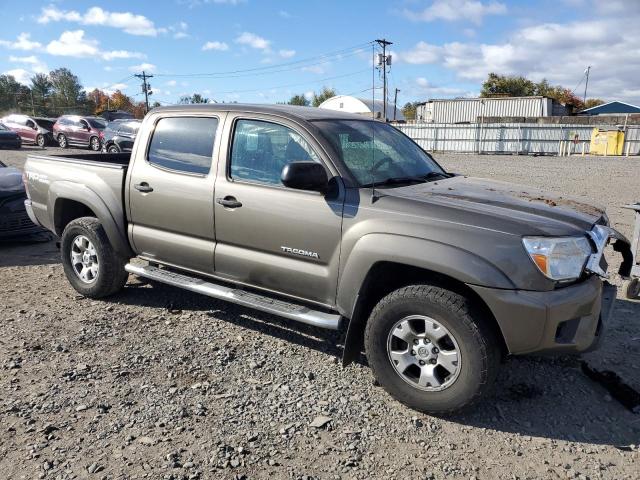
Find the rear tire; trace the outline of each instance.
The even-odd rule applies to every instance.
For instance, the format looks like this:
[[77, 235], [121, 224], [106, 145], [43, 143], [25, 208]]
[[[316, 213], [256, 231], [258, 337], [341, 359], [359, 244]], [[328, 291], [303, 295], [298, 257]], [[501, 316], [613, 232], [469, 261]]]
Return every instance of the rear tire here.
[[38, 134], [36, 138], [36, 145], [41, 148], [44, 148], [46, 144], [46, 140], [43, 134]]
[[99, 151], [101, 147], [100, 146], [100, 141], [98, 137], [97, 137], [94, 136], [90, 138], [89, 144], [89, 148], [93, 151]]
[[[367, 323], [365, 334], [365, 346], [367, 358], [375, 377], [382, 387], [397, 400], [411, 408], [430, 414], [445, 415], [459, 412], [471, 406], [490, 391], [498, 372], [500, 357], [500, 344], [496, 334], [486, 321], [480, 309], [476, 308], [467, 298], [457, 293], [433, 285], [413, 285], [396, 290], [382, 299], [375, 307]], [[399, 337], [406, 337], [406, 342]]]
[[68, 148], [68, 141], [67, 137], [63, 134], [59, 134], [61, 135], [58, 135], [58, 143], [61, 149], [62, 148]]
[[112, 153], [112, 154], [116, 153], [120, 153], [120, 149], [115, 145], [112, 145], [108, 147], [108, 153]]
[[627, 282], [626, 286], [625, 291], [626, 298], [632, 300], [637, 299], [640, 295], [640, 278], [635, 278]]
[[97, 218], [91, 217], [82, 217], [72, 221], [66, 226], [62, 235], [61, 246], [61, 252], [63, 267], [67, 278], [76, 291], [84, 296], [92, 298], [100, 298], [113, 294], [122, 289], [128, 279], [128, 274], [124, 269], [126, 259], [118, 255], [113, 249], [102, 226]]

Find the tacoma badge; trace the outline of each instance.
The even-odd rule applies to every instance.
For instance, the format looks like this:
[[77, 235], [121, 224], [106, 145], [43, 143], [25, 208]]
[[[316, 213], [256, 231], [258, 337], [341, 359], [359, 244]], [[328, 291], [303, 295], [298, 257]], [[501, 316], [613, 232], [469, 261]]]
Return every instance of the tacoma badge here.
[[318, 259], [319, 257], [318, 253], [300, 249], [283, 246], [281, 246], [282, 251], [286, 253], [289, 253], [298, 255], [305, 256]]

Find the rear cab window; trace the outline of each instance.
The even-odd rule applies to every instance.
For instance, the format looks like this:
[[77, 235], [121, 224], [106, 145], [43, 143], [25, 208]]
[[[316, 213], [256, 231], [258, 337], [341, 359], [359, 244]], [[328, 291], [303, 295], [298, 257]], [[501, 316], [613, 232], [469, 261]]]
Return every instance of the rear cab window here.
[[150, 164], [161, 168], [184, 173], [204, 175], [208, 174], [211, 167], [214, 143], [219, 120], [214, 117], [164, 117], [157, 122], [148, 149], [147, 159]]

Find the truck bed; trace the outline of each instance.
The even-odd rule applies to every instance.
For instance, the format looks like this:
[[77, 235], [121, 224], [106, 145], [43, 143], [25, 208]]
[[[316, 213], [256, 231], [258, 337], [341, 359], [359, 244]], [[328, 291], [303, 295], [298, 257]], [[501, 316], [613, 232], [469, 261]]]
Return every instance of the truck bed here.
[[84, 154], [70, 154], [48, 155], [41, 155], [37, 154], [29, 155], [29, 157], [50, 160], [55, 160], [67, 162], [88, 162], [96, 164], [110, 164], [124, 166], [128, 166], [131, 158], [131, 153], [86, 153]]

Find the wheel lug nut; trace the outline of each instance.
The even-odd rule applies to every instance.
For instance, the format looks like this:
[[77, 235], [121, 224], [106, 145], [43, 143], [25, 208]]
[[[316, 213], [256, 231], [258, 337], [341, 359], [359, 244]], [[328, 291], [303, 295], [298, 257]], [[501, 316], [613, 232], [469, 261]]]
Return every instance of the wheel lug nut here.
[[422, 360], [420, 360], [419, 363], [422, 367], [423, 366], [425, 365], [425, 362]]
[[431, 359], [430, 362], [431, 364], [435, 364], [437, 363], [436, 359]]
[[410, 354], [415, 356], [416, 352], [413, 350], [411, 350]]
[[426, 344], [430, 343], [430, 341], [427, 337], [426, 339], [425, 337], [424, 342]]
[[419, 341], [418, 339], [414, 339], [413, 342], [414, 345], [418, 345]]
[[439, 353], [439, 349], [436, 347], [435, 346], [432, 350], [432, 353], [435, 354]]

